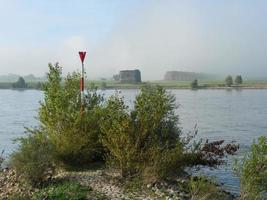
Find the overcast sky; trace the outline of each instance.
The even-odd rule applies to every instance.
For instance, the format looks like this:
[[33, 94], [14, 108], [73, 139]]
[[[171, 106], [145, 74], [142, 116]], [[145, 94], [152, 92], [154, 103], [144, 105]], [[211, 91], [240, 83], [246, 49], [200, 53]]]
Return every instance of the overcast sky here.
[[0, 74], [16, 73], [23, 75], [31, 73], [41, 77], [47, 70], [47, 64], [58, 62], [62, 65], [64, 74], [81, 68], [78, 54], [78, 50], [87, 50], [87, 56], [85, 62], [86, 71], [89, 78], [110, 77], [122, 69], [140, 69], [144, 80], [162, 79], [167, 70], [177, 70], [203, 72], [219, 74], [240, 74], [247, 76], [267, 77], [267, 0], [261, 0], [115, 0], [0, 0]]

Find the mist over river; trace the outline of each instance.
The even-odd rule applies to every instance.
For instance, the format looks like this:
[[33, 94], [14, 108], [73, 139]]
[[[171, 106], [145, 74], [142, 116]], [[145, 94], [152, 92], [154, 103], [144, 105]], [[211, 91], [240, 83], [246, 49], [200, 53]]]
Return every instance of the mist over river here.
[[[198, 134], [198, 138], [210, 139], [210, 141], [223, 139], [229, 142], [236, 141], [241, 145], [237, 155], [233, 157], [229, 157], [228, 165], [212, 170], [204, 168], [199, 172], [210, 176], [220, 183], [224, 184], [225, 189], [238, 195], [239, 189], [239, 180], [232, 174], [231, 165], [231, 159], [241, 157], [247, 151], [253, 140], [262, 135], [267, 135], [267, 90], [254, 89], [238, 90], [170, 90], [176, 97], [179, 107], [176, 112], [180, 117], [180, 125], [185, 133], [191, 131], [197, 123]], [[16, 147], [12, 140], [17, 137], [25, 135], [25, 131], [24, 127], [37, 126], [38, 122], [35, 118], [37, 115], [39, 103], [43, 98], [43, 92], [36, 90], [0, 90], [0, 150], [4, 149], [6, 156], [12, 152]], [[131, 106], [133, 106], [135, 96], [140, 90], [121, 90], [121, 95], [125, 96], [125, 101]], [[115, 93], [115, 90], [104, 90], [105, 98]]]

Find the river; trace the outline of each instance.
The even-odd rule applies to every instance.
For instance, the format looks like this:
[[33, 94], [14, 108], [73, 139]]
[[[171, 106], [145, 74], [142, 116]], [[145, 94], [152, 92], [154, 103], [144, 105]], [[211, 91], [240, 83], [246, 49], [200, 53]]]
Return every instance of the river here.
[[[236, 141], [240, 144], [240, 149], [236, 156], [227, 158], [229, 161], [227, 165], [212, 170], [205, 168], [199, 172], [212, 177], [218, 182], [222, 184], [225, 189], [235, 194], [239, 194], [239, 179], [233, 175], [231, 162], [235, 158], [242, 157], [253, 141], [255, 139], [262, 135], [267, 135], [267, 90], [254, 89], [236, 90], [225, 90], [221, 89], [217, 90], [170, 90], [176, 97], [179, 107], [176, 111], [180, 118], [180, 124], [184, 132], [190, 132], [197, 124], [198, 132], [198, 138], [213, 140], [225, 139], [227, 142]], [[9, 154], [16, 148], [16, 144], [13, 144], [13, 139], [17, 137], [25, 135], [24, 127], [37, 126], [38, 124], [36, 119], [39, 103], [43, 98], [43, 92], [35, 90], [0, 90], [0, 150], [5, 149], [5, 155]], [[122, 90], [121, 93], [129, 105], [132, 106], [134, 102], [134, 97], [138, 94], [139, 90]], [[102, 93], [107, 97], [113, 94], [116, 90], [106, 90]]]

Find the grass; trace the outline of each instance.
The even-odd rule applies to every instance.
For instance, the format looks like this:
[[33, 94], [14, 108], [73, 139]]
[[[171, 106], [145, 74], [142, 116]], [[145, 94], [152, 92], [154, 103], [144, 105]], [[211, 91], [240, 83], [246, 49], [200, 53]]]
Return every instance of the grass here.
[[46, 187], [41, 189], [33, 194], [33, 196], [31, 197], [24, 196], [14, 195], [9, 199], [12, 200], [30, 200], [28, 199], [34, 200], [38, 200], [42, 199], [49, 200], [67, 200], [65, 199], [72, 200], [102, 200], [108, 200], [109, 198], [105, 196], [105, 195], [95, 191], [91, 188], [87, 186], [82, 186], [79, 184], [73, 181], [65, 181], [63, 182], [53, 183]]
[[189, 190], [190, 195], [192, 200], [224, 200], [231, 199], [231, 196], [228, 195], [219, 189], [217, 185], [210, 180], [202, 176], [198, 177], [191, 177], [188, 184]]

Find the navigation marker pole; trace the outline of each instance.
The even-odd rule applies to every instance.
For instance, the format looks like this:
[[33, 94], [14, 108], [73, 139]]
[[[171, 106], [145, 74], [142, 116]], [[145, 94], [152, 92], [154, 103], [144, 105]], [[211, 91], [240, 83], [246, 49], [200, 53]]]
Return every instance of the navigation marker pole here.
[[80, 84], [81, 100], [81, 113], [83, 113], [84, 109], [84, 72], [85, 74], [84, 67], [84, 61], [86, 53], [85, 51], [80, 51], [79, 54], [82, 64], [82, 68], [81, 75]]

